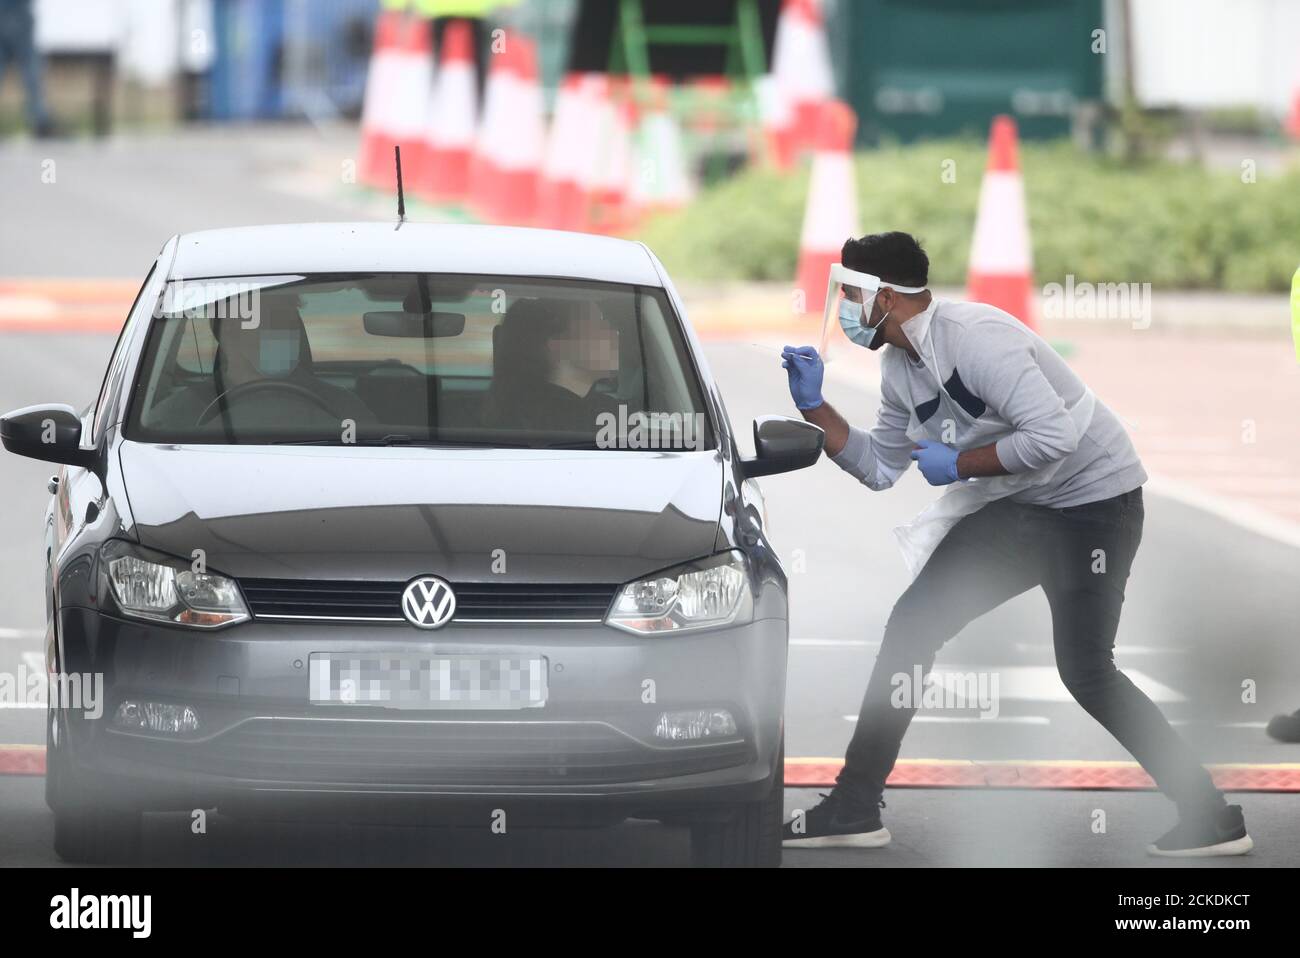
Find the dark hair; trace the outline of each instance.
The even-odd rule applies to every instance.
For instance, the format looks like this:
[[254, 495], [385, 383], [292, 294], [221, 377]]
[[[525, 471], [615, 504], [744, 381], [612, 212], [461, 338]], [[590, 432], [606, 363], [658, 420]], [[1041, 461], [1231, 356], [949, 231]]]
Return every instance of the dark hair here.
[[928, 285], [928, 257], [918, 240], [909, 234], [897, 231], [865, 235], [859, 239], [848, 239], [841, 249], [841, 264], [855, 271], [873, 274], [884, 281], [904, 286], [923, 287]]
[[548, 371], [546, 347], [548, 341], [564, 335], [571, 327], [572, 319], [571, 310], [565, 308], [565, 304], [553, 298], [519, 298], [508, 309], [500, 325], [498, 337], [495, 341], [498, 366], [510, 371], [499, 384], [494, 376], [494, 386], [508, 388], [512, 386], [532, 386], [545, 380]]

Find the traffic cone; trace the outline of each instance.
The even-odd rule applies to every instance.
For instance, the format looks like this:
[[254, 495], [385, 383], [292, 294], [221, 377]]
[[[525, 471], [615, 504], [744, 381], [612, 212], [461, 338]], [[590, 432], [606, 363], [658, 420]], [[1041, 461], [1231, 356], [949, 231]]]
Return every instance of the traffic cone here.
[[628, 222], [634, 222], [646, 214], [678, 209], [687, 204], [694, 194], [694, 186], [679, 124], [669, 109], [670, 83], [665, 77], [655, 77], [650, 81], [648, 106], [639, 121], [633, 143], [633, 161], [630, 168], [631, 178], [627, 192]]
[[796, 153], [793, 132], [793, 118], [788, 99], [773, 74], [769, 73], [762, 76], [756, 81], [755, 88], [766, 158], [779, 170], [788, 171], [795, 165]]
[[845, 102], [831, 100], [822, 105], [812, 165], [808, 197], [802, 229], [796, 286], [804, 293], [804, 311], [820, 315], [824, 309], [828, 275], [832, 265], [840, 262], [841, 250], [845, 241], [858, 235], [858, 214], [855, 177], [851, 148], [857, 124], [856, 114]]
[[606, 135], [601, 120], [606, 117], [606, 102], [609, 98], [611, 85], [609, 76], [601, 73], [589, 73], [584, 76], [579, 95], [579, 121], [573, 147], [575, 172], [572, 187], [561, 194], [561, 212], [563, 228], [579, 231], [590, 231], [593, 227], [593, 204], [602, 167], [603, 143]]
[[581, 184], [585, 209], [583, 228], [592, 232], [613, 233], [622, 229], [630, 171], [632, 167], [631, 138], [633, 107], [628, 95], [626, 79], [622, 78], [608, 78], [599, 91], [594, 123], [595, 141]]
[[1009, 116], [1001, 115], [994, 118], [991, 129], [988, 162], [981, 188], [968, 275], [968, 299], [997, 307], [1018, 318], [1032, 329], [1037, 329], [1032, 310], [1032, 260], [1023, 181], [1019, 166], [1016, 122]]
[[[816, 147], [821, 121], [821, 106], [834, 97], [834, 84], [829, 47], [819, 0], [784, 0], [778, 22], [772, 60], [774, 87], [770, 94], [776, 101], [768, 108], [773, 110], [774, 122], [785, 125], [772, 129], [777, 141], [776, 156], [790, 155], [797, 151]], [[789, 142], [779, 143], [782, 136]]]
[[514, 53], [513, 36], [508, 34], [504, 46], [490, 57], [484, 87], [483, 109], [470, 162], [469, 204], [480, 218], [490, 221], [497, 176], [496, 155], [508, 106], [511, 64]]
[[427, 176], [424, 136], [433, 90], [433, 61], [429, 20], [402, 13], [380, 12], [384, 30], [376, 30], [376, 48], [384, 39], [386, 55], [380, 69], [375, 95], [379, 100], [380, 119], [373, 134], [367, 139], [363, 120], [363, 150], [367, 160], [362, 173], [362, 181], [381, 188], [395, 188], [396, 178], [392, 146], [402, 146], [403, 179], [417, 182]]
[[1300, 90], [1297, 90], [1293, 102], [1291, 111], [1286, 121], [1285, 126], [1286, 131], [1291, 138], [1300, 142]]
[[464, 202], [469, 190], [470, 162], [475, 140], [477, 121], [477, 104], [472, 29], [466, 20], [454, 20], [447, 25], [435, 82], [435, 90], [426, 138], [427, 160], [425, 177], [415, 183], [416, 192], [436, 202]]
[[516, 35], [510, 40], [516, 47], [512, 78], [504, 131], [496, 157], [498, 174], [498, 181], [493, 211], [496, 222], [520, 225], [532, 224], [536, 218], [538, 187], [545, 146], [544, 101], [539, 79], [536, 47], [531, 39]]
[[1293, 342], [1296, 352], [1297, 363], [1300, 363], [1300, 268], [1297, 268], [1292, 280], [1290, 306], [1291, 304], [1291, 311]]
[[554, 113], [547, 137], [546, 149], [539, 183], [538, 214], [539, 225], [560, 229], [573, 229], [578, 222], [580, 198], [578, 180], [583, 158], [580, 141], [583, 124], [590, 121], [583, 107], [587, 89], [587, 76], [571, 72], [564, 79], [557, 94]]
[[398, 10], [384, 9], [378, 13], [363, 100], [358, 175], [361, 182], [376, 186], [385, 186], [394, 181], [392, 120], [390, 108], [399, 79], [401, 26], [406, 14]]
[[471, 164], [471, 204], [482, 218], [495, 222], [530, 223], [535, 215], [537, 182], [542, 160], [544, 133], [542, 95], [538, 84], [535, 48], [531, 40], [511, 32], [505, 38], [501, 53], [494, 56], [488, 76], [483, 117]]

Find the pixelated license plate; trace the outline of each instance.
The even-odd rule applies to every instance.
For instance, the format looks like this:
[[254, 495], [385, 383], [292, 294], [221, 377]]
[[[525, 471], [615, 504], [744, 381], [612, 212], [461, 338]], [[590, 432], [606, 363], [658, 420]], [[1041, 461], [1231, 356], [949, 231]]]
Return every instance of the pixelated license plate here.
[[543, 707], [547, 698], [548, 663], [545, 657], [454, 655], [412, 657], [399, 655], [314, 653], [310, 657], [310, 699], [311, 703], [375, 706], [399, 709], [521, 709]]

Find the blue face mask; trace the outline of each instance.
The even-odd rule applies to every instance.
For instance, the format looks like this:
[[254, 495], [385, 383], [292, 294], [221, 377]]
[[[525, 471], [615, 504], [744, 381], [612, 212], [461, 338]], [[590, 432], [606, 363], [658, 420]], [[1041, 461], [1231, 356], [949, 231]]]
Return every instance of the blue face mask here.
[[300, 336], [295, 330], [263, 330], [259, 339], [257, 369], [262, 375], [270, 377], [281, 377], [287, 375], [296, 367], [299, 356]]
[[858, 345], [868, 349], [873, 348], [886, 317], [882, 317], [881, 322], [875, 326], [864, 325], [862, 321], [864, 314], [863, 304], [844, 298], [839, 305], [839, 321], [843, 330], [850, 340]]

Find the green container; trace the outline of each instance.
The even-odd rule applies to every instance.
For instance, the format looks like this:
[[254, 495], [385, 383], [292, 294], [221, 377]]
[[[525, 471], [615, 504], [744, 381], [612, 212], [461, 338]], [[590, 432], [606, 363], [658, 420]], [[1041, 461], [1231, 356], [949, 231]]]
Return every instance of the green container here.
[[1105, 35], [1106, 54], [1092, 52], [1104, 27], [1101, 0], [841, 0], [835, 5], [830, 35], [840, 88], [859, 115], [858, 143], [869, 146], [883, 136], [905, 141], [928, 137], [968, 134], [986, 136], [992, 117], [1003, 112], [1015, 117], [1023, 138], [1047, 138], [1070, 134], [1077, 118], [1095, 116], [1103, 94], [1104, 59], [1123, 56], [1118, 36]]

